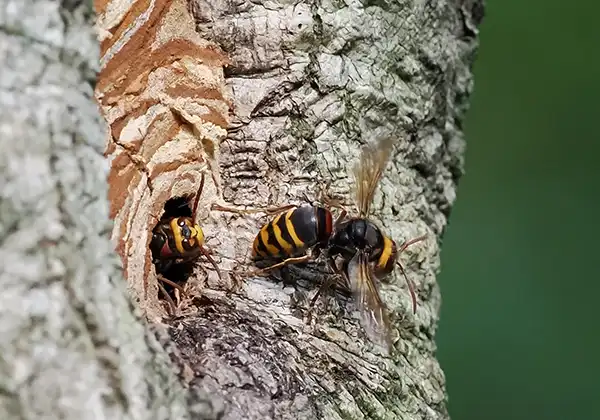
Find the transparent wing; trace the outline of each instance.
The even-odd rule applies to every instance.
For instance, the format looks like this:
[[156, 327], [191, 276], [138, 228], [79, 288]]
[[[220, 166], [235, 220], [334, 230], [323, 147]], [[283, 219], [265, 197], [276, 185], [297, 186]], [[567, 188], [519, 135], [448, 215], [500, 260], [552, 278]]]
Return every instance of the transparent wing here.
[[360, 160], [354, 168], [354, 172], [356, 195], [356, 204], [358, 208], [360, 217], [366, 217], [369, 215], [371, 203], [374, 195], [375, 190], [382, 175], [384, 169], [389, 159], [393, 147], [394, 141], [391, 137], [384, 137], [374, 145], [367, 145], [362, 149]]
[[368, 258], [366, 254], [358, 251], [350, 262], [347, 269], [348, 283], [354, 295], [364, 329], [367, 334], [372, 341], [380, 345], [384, 346], [389, 353], [391, 349], [390, 327], [390, 323], [386, 308], [381, 298], [377, 288], [371, 268], [368, 264]]

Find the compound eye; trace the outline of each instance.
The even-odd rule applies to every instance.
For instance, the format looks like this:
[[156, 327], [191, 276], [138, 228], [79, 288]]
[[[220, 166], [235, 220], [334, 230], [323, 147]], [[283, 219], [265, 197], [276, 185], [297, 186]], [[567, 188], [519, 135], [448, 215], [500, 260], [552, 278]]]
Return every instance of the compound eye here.
[[187, 225], [183, 225], [181, 228], [181, 232], [183, 237], [187, 239], [191, 237], [191, 232], [190, 228]]

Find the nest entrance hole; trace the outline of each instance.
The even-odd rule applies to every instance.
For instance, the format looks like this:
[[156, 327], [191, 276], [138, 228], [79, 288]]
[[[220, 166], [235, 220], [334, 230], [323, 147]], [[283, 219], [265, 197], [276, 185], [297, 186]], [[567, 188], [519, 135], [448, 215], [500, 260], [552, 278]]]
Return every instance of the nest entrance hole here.
[[192, 196], [182, 196], [180, 197], [175, 197], [171, 198], [165, 203], [164, 208], [164, 212], [161, 218], [161, 221], [175, 217], [192, 217], [192, 211], [191, 204]]

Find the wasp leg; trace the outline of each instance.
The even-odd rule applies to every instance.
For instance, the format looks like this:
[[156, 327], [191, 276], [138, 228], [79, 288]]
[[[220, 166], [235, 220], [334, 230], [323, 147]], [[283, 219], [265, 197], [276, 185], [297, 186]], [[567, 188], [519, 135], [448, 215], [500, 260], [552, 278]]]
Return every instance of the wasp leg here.
[[311, 253], [313, 261], [314, 260], [316, 260], [318, 258], [322, 251], [323, 246], [322, 244], [318, 244], [314, 246]]
[[333, 208], [341, 210], [345, 216], [348, 212], [342, 204], [340, 200], [331, 198], [326, 191], [329, 191], [327, 186], [325, 191], [321, 190], [317, 195], [317, 199], [310, 199], [306, 193], [303, 194], [305, 202], [313, 206], [318, 205], [330, 208]]
[[247, 214], [264, 213], [270, 215], [281, 213], [297, 206], [293, 205], [289, 205], [276, 207], [241, 209], [230, 207], [222, 206], [214, 202], [211, 207], [212, 210], [234, 213], [242, 215]]
[[330, 181], [324, 188], [320, 188], [318, 195], [318, 200], [323, 204], [328, 207], [332, 208], [336, 208], [343, 211], [343, 212], [348, 213], [344, 206], [341, 204], [341, 200], [332, 198], [329, 193], [330, 191]]
[[289, 267], [285, 266], [284, 268], [283, 266], [281, 271], [283, 287], [289, 286], [293, 286], [294, 282], [291, 277]]
[[169, 305], [170, 311], [169, 315], [174, 315], [176, 314], [177, 306], [169, 294], [164, 287], [161, 282], [160, 283], [159, 281], [158, 286], [163, 295], [167, 301]]
[[319, 194], [317, 201], [326, 207], [330, 208], [334, 208], [340, 210], [340, 213], [336, 219], [334, 223], [334, 227], [339, 225], [345, 218], [349, 212], [346, 209], [341, 203], [340, 200], [337, 200], [330, 197], [326, 191], [329, 191], [327, 186], [325, 191], [322, 190]]
[[[161, 275], [158, 275], [158, 279], [159, 281], [169, 285], [180, 291], [181, 295], [185, 295], [185, 292], [182, 286], [168, 279]], [[163, 286], [160, 283], [159, 284], [159, 286]]]
[[349, 213], [348, 212], [344, 206], [340, 203], [340, 200], [337, 200], [327, 197], [320, 199], [323, 204], [328, 207], [338, 209], [345, 213]]
[[234, 270], [233, 270], [229, 272], [230, 277], [232, 280], [232, 286], [228, 292], [232, 293], [236, 293], [242, 290], [243, 280], [238, 277], [238, 275], [242, 276], [244, 275]]
[[245, 277], [263, 276], [270, 271], [281, 268], [290, 264], [297, 264], [309, 261], [312, 257], [309, 255], [304, 255], [306, 256], [288, 258], [281, 262], [264, 268], [251, 271], [247, 272]]
[[220, 280], [223, 280], [222, 275], [220, 270], [218, 266], [210, 254], [207, 249], [206, 249], [202, 246], [199, 247], [201, 253], [202, 253], [213, 266], [215, 269]]
[[315, 305], [320, 296], [322, 296], [327, 293], [340, 276], [345, 276], [343, 270], [338, 269], [332, 257], [328, 257], [328, 265], [332, 273], [328, 275], [311, 300], [308, 309], [307, 318], [307, 322], [310, 324], [312, 321], [313, 314], [315, 309]]
[[343, 276], [344, 274], [343, 270], [338, 269], [332, 257], [328, 257], [328, 265], [332, 272], [326, 279], [320, 287], [314, 297], [313, 297], [309, 306], [311, 311], [317, 300], [320, 296], [326, 292], [328, 292], [331, 287], [335, 282], [338, 276]]

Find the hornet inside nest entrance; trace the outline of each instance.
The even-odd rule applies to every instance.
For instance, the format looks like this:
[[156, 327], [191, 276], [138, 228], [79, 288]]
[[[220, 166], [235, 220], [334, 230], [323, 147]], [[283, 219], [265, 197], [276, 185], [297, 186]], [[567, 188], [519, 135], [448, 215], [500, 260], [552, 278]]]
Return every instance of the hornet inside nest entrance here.
[[170, 294], [175, 288], [184, 293], [182, 285], [186, 282], [193, 271], [195, 264], [201, 255], [205, 256], [215, 269], [221, 279], [221, 272], [208, 251], [204, 246], [204, 233], [201, 227], [196, 222], [197, 210], [205, 179], [204, 173], [202, 172], [200, 186], [192, 206], [190, 207], [191, 196], [175, 197], [170, 199], [165, 203], [163, 215], [153, 230], [153, 234], [150, 246], [153, 261], [159, 280], [159, 286], [164, 296], [173, 307], [174, 303]]

